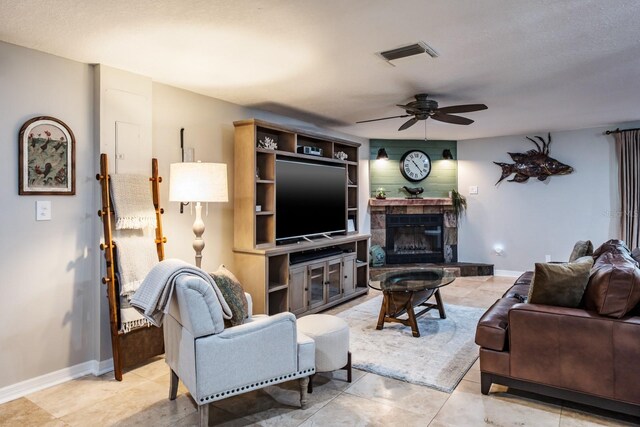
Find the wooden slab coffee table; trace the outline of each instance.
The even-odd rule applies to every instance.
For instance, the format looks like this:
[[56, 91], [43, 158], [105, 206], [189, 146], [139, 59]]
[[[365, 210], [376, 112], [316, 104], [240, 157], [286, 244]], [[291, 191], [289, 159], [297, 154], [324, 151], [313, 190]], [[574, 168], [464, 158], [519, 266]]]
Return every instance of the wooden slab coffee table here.
[[[382, 330], [385, 322], [393, 322], [400, 323], [406, 326], [410, 326], [414, 337], [419, 337], [420, 334], [416, 318], [430, 310], [437, 308], [441, 319], [447, 318], [439, 289], [453, 282], [455, 278], [453, 272], [444, 268], [411, 268], [384, 273], [377, 277], [378, 283], [370, 282], [369, 287], [383, 291], [383, 300], [376, 329]], [[414, 309], [418, 307], [425, 307], [422, 311], [415, 313]], [[427, 302], [433, 295], [435, 303]], [[398, 318], [406, 313], [408, 318]]]

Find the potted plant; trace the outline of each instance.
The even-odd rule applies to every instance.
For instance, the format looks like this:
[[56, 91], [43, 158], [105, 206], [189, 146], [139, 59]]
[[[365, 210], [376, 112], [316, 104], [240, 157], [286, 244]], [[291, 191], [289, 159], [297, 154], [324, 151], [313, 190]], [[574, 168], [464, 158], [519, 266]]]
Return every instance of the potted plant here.
[[383, 187], [379, 187], [381, 188], [376, 189], [376, 199], [386, 199], [386, 191]]
[[467, 202], [466, 198], [453, 188], [450, 192], [450, 199], [451, 197], [453, 211], [457, 219], [463, 214], [467, 207]]

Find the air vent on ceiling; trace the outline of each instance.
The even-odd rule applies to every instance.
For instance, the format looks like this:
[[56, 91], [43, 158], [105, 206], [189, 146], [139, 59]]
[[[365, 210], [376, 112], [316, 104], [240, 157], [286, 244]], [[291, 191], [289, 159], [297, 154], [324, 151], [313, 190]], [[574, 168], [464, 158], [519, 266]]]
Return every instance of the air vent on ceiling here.
[[381, 52], [379, 53], [385, 60], [390, 61], [410, 56], [426, 53], [432, 57], [435, 58], [439, 56], [437, 52], [423, 41], [416, 42], [417, 43]]

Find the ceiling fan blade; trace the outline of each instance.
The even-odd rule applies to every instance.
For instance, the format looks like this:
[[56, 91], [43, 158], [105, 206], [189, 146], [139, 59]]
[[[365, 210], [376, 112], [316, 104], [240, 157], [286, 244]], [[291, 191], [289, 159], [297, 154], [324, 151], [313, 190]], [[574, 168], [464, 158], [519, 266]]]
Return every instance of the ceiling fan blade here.
[[397, 118], [402, 118], [410, 116], [410, 114], [407, 114], [403, 115], [393, 116], [387, 117], [374, 119], [359, 121], [355, 122], [357, 123], [364, 123], [377, 121], [390, 119]]
[[429, 117], [435, 120], [448, 123], [462, 125], [468, 125], [474, 122], [473, 120], [464, 117], [446, 114], [441, 113], [440, 111]]
[[484, 110], [488, 108], [485, 104], [468, 104], [466, 105], [458, 105], [440, 108], [436, 111], [447, 114], [452, 113], [464, 113], [477, 111]]
[[419, 121], [418, 120], [418, 119], [414, 117], [415, 118], [410, 119], [401, 126], [398, 130], [399, 131], [405, 130], [406, 129], [412, 126]]

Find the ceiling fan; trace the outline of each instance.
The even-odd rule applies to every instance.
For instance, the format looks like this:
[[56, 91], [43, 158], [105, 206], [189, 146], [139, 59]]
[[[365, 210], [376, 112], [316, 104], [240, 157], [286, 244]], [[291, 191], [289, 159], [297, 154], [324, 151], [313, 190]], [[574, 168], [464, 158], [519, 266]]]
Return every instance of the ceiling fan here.
[[363, 123], [398, 118], [414, 116], [404, 123], [398, 130], [402, 131], [412, 126], [419, 121], [431, 118], [438, 121], [460, 125], [468, 125], [474, 122], [474, 120], [451, 114], [452, 113], [465, 113], [483, 110], [489, 108], [483, 104], [476, 104], [458, 105], [439, 108], [437, 101], [428, 98], [428, 94], [417, 94], [414, 101], [410, 102], [405, 105], [397, 104], [397, 106], [404, 109], [407, 114], [368, 120], [359, 121], [355, 123]]

